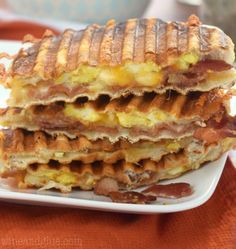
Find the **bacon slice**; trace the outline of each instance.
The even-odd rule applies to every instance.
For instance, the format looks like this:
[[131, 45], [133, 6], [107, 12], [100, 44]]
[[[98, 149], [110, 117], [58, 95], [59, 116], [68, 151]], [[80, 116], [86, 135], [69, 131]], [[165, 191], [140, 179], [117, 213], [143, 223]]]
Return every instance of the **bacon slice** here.
[[149, 195], [145, 195], [141, 193], [133, 191], [121, 192], [116, 191], [114, 192], [110, 192], [109, 195], [113, 202], [127, 203], [136, 204], [147, 204], [156, 200], [156, 197], [154, 196]]
[[179, 198], [191, 195], [193, 192], [193, 190], [190, 184], [186, 183], [173, 183], [171, 184], [162, 185], [158, 185], [156, 184], [151, 186], [142, 191], [142, 193], [147, 194], [153, 196], [165, 198], [171, 198], [176, 199], [174, 198]]
[[202, 60], [204, 61], [200, 61], [195, 65], [193, 66], [191, 71], [197, 73], [203, 73], [207, 71], [208, 70], [216, 71], [219, 72], [231, 69], [233, 66], [229, 64], [222, 60]]
[[200, 128], [195, 131], [194, 136], [196, 139], [204, 141], [208, 144], [211, 144], [216, 142], [223, 138], [230, 137], [236, 137], [236, 135], [235, 131], [230, 130], [226, 129], [219, 129], [215, 130], [214, 128]]
[[220, 139], [228, 137], [236, 137], [236, 116], [232, 117], [228, 116], [229, 117], [225, 117], [219, 122], [214, 121], [216, 120], [209, 120], [207, 123], [207, 127], [195, 129], [197, 130], [194, 133], [194, 138], [204, 141], [208, 144], [214, 143], [219, 141]]

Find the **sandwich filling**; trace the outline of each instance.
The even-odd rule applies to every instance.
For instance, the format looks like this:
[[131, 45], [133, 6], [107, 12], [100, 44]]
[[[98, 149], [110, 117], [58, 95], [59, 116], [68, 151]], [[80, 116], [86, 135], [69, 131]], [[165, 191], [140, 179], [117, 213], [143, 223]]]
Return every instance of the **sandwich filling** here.
[[83, 98], [72, 104], [60, 102], [45, 106], [33, 106], [25, 109], [17, 108], [10, 108], [2, 111], [1, 124], [13, 128], [26, 128], [30, 130], [36, 130], [41, 129], [48, 132], [63, 133], [75, 138], [79, 134], [85, 135], [90, 139], [94, 140], [105, 137], [109, 138], [112, 143], [122, 138], [128, 138], [130, 142], [135, 142], [141, 139], [147, 139], [153, 141], [157, 141], [163, 138], [179, 138], [193, 134], [197, 127], [204, 127], [209, 119], [213, 119], [220, 121], [222, 117], [227, 111], [227, 103], [230, 95], [224, 93], [224, 92], [216, 90], [208, 93], [192, 93], [186, 96], [171, 92], [162, 95], [158, 95], [154, 93], [147, 93], [140, 97], [130, 95], [119, 99], [112, 100], [107, 96], [102, 96], [95, 101], [89, 101]]
[[[195, 62], [194, 56], [185, 55], [189, 62], [181, 59], [176, 63], [174, 68], [160, 69], [160, 67], [152, 62], [140, 64], [134, 64], [130, 63], [123, 66], [115, 67], [104, 67], [102, 68], [82, 65], [79, 68], [72, 72], [62, 74], [58, 79], [45, 81], [34, 82], [34, 78], [25, 79], [18, 76], [15, 76], [10, 83], [12, 92], [8, 104], [11, 106], [25, 106], [44, 103], [50, 103], [54, 101], [61, 100], [68, 102], [73, 102], [77, 97], [84, 96], [93, 101], [102, 94], [106, 94], [114, 98], [119, 97], [128, 93], [132, 93], [136, 95], [140, 95], [144, 93], [153, 91], [159, 93], [163, 93], [169, 90], [175, 90], [185, 95], [190, 91], [208, 91], [218, 87], [226, 88], [228, 86], [233, 84], [236, 77], [236, 71], [228, 64], [222, 61], [202, 61], [191, 67], [191, 70], [177, 71], [176, 67], [188, 67], [190, 61]], [[218, 65], [214, 70], [214, 64]]]
[[154, 183], [160, 180], [174, 178], [184, 173], [189, 170], [198, 169], [202, 163], [215, 160], [221, 156], [226, 150], [230, 149], [235, 142], [235, 139], [230, 138], [226, 138], [215, 144], [212, 144], [207, 146], [194, 140], [186, 147], [184, 151], [163, 156], [162, 159], [157, 162], [150, 160], [145, 160], [141, 161], [137, 164], [128, 163], [121, 160], [114, 164], [109, 164], [98, 161], [90, 164], [81, 164], [81, 162], [75, 161], [69, 164], [60, 164], [52, 160], [49, 164], [35, 164], [28, 166], [26, 170], [18, 174], [21, 174], [20, 187], [35, 187], [43, 189], [57, 188], [63, 192], [70, 192], [73, 187], [80, 187], [81, 189], [88, 190], [93, 189], [100, 180], [104, 178], [111, 178], [118, 182], [119, 189], [130, 189]]

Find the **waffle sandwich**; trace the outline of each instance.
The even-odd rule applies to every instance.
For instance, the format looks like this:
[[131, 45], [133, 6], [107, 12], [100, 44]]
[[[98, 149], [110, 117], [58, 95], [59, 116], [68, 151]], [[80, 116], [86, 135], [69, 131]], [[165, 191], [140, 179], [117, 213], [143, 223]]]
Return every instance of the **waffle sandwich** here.
[[51, 134], [65, 134], [71, 138], [83, 134], [91, 140], [95, 140], [101, 138], [108, 138], [111, 142], [115, 142], [122, 138], [128, 139], [131, 142], [136, 142], [142, 139], [157, 141], [161, 139], [175, 139], [193, 135], [194, 131], [199, 127], [204, 127], [208, 121], [213, 119], [219, 120], [226, 114], [229, 104], [230, 94], [226, 94], [220, 90], [213, 90], [210, 92], [196, 92], [186, 95], [182, 95], [175, 92], [169, 92], [164, 94], [146, 93], [142, 96], [137, 96], [131, 95], [112, 100], [107, 96], [102, 95], [95, 101], [91, 101], [79, 98], [74, 103], [55, 102], [48, 105], [36, 105], [25, 108], [8, 108], [1, 110], [2, 114], [0, 118], [0, 123], [13, 129], [19, 127], [31, 130], [43, 130]]
[[0, 110], [0, 124], [8, 128], [0, 131], [0, 156], [3, 177], [14, 176], [18, 181], [20, 187], [34, 187], [42, 189], [56, 188], [65, 193], [76, 187], [86, 190], [96, 189], [97, 193], [102, 181], [107, 193], [112, 190], [125, 190], [155, 183], [163, 179], [174, 178], [189, 170], [196, 169], [206, 162], [216, 160], [226, 151], [234, 147], [236, 142], [236, 118], [229, 115], [229, 102], [232, 95], [230, 88], [236, 78], [236, 72], [233, 66], [234, 56], [234, 47], [230, 38], [217, 28], [202, 25], [196, 16], [191, 16], [187, 22], [164, 22], [158, 19], [132, 19], [120, 24], [110, 21], [104, 26], [92, 25], [81, 31], [67, 30], [58, 37], [48, 33], [40, 40], [31, 40], [31, 46], [20, 50], [9, 68], [2, 73], [3, 84], [11, 90], [8, 107]]
[[190, 91], [207, 91], [217, 87], [226, 87], [231, 86], [235, 79], [236, 75], [233, 65], [234, 59], [234, 47], [230, 38], [217, 28], [202, 25], [196, 16], [191, 16], [187, 22], [164, 22], [158, 19], [131, 19], [123, 23], [117, 23], [110, 21], [104, 26], [92, 25], [81, 31], [67, 30], [61, 35], [57, 37], [47, 33], [40, 41], [36, 40], [30, 48], [20, 50], [13, 62], [11, 67], [4, 76], [6, 86], [11, 88], [11, 96], [8, 102], [9, 106], [24, 107], [34, 104], [46, 104], [56, 101], [74, 102], [79, 97], [84, 96], [91, 100], [95, 100], [99, 95], [104, 94], [108, 95], [113, 99], [130, 93], [141, 96], [145, 92], [165, 93], [169, 88], [184, 94]]

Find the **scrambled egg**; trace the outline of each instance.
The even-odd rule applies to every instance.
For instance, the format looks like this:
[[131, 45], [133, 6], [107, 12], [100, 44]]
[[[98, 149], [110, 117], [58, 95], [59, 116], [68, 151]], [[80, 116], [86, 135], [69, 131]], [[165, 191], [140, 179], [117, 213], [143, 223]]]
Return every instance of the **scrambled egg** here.
[[66, 104], [64, 111], [65, 116], [71, 117], [77, 119], [78, 119], [85, 124], [96, 122], [100, 120], [101, 120], [102, 116], [101, 114], [92, 108], [88, 107], [85, 106], [81, 108], [77, 108], [72, 104]]
[[159, 122], [174, 120], [174, 117], [169, 114], [164, 112], [160, 110], [154, 109], [147, 113], [140, 112], [136, 110], [133, 110], [129, 112], [111, 112], [113, 111], [105, 112], [98, 112], [89, 106], [85, 106], [80, 108], [76, 107], [72, 104], [66, 104], [64, 111], [64, 115], [78, 120], [86, 125], [90, 123], [94, 123], [94, 122], [102, 124], [107, 124], [120, 125], [124, 127], [129, 128], [135, 126], [145, 126], [150, 127], [155, 125]]
[[188, 70], [188, 69], [192, 63], [192, 65], [193, 65], [197, 63], [199, 59], [198, 55], [193, 53], [187, 53], [189, 54], [184, 54], [179, 57], [177, 61], [174, 65], [177, 69], [182, 70]]
[[62, 184], [65, 185], [71, 185], [76, 183], [77, 182], [77, 178], [76, 175], [70, 172], [62, 171], [63, 170], [49, 169], [42, 169], [33, 173], [35, 177], [36, 176], [42, 178], [46, 178]]
[[177, 142], [171, 142], [166, 144], [166, 149], [171, 152], [175, 152], [179, 150], [181, 147], [181, 145]]
[[[135, 84], [143, 86], [153, 86], [157, 85], [161, 83], [163, 79], [163, 72], [161, 67], [153, 62], [139, 63], [140, 64], [128, 62], [123, 65], [114, 67], [105, 66], [95, 67], [86, 65], [82, 65], [77, 68], [74, 71], [62, 74], [57, 80], [56, 78], [56, 83], [74, 83], [78, 84], [83, 83], [93, 83], [93, 87], [99, 87], [100, 84], [107, 85], [112, 85], [116, 84], [122, 86], [128, 85]], [[199, 58], [196, 54], [192, 53], [181, 55], [181, 56], [173, 61], [173, 66], [180, 70], [187, 70], [191, 64], [194, 64], [198, 62]]]
[[154, 126], [156, 123], [168, 120], [168, 117], [169, 115], [159, 110], [154, 110], [148, 113], [143, 113], [135, 110], [127, 113], [123, 112], [117, 112], [116, 115], [118, 119], [118, 121], [121, 126], [129, 128], [135, 126], [140, 126], [138, 125], [145, 126], [149, 126], [147, 127]]

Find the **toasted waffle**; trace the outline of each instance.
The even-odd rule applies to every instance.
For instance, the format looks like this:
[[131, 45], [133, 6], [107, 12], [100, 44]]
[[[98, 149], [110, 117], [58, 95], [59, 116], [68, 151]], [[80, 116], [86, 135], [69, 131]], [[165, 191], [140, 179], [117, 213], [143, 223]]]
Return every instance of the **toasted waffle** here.
[[72, 187], [80, 187], [81, 189], [88, 190], [93, 189], [98, 181], [106, 177], [114, 179], [118, 182], [120, 189], [128, 189], [150, 184], [163, 179], [168, 179], [176, 177], [187, 171], [199, 168], [204, 162], [215, 160], [221, 156], [223, 152], [231, 148], [233, 143], [235, 144], [235, 139], [226, 139], [221, 141], [221, 143], [204, 146], [196, 143], [195, 146], [190, 147], [188, 151], [183, 151], [166, 155], [159, 161], [155, 162], [151, 160], [143, 160], [136, 164], [128, 163], [122, 160], [119, 161], [113, 164], [110, 164], [99, 161], [89, 164], [84, 164], [78, 161], [74, 161], [69, 164], [62, 164], [52, 161], [48, 164], [34, 164], [30, 166], [25, 170], [12, 173], [8, 171], [2, 174], [4, 177], [17, 175], [20, 182], [19, 187], [35, 187], [43, 189], [57, 188], [63, 192], [67, 192], [71, 191]]
[[75, 139], [70, 139], [63, 135], [53, 137], [39, 131], [33, 133], [18, 129], [16, 130], [2, 130], [0, 134], [0, 156], [5, 168], [10, 168], [25, 169], [29, 165], [34, 163], [47, 164], [50, 160], [54, 160], [64, 164], [68, 164], [75, 160], [80, 161], [85, 164], [91, 163], [95, 161], [102, 161], [105, 163], [114, 163], [120, 160], [124, 160], [129, 163], [136, 163], [143, 159], [151, 159], [154, 161], [159, 161], [164, 154], [177, 152], [187, 146], [193, 139], [192, 137], [179, 140], [164, 140], [154, 143], [146, 141], [141, 141], [132, 144], [124, 140], [121, 140], [113, 144], [106, 139], [99, 140], [92, 142], [82, 136]]
[[54, 134], [64, 133], [72, 137], [82, 134], [93, 140], [105, 137], [109, 138], [111, 142], [115, 142], [120, 138], [127, 138], [132, 142], [144, 139], [155, 141], [165, 138], [174, 138], [192, 135], [195, 129], [200, 126], [205, 126], [204, 122], [211, 118], [218, 120], [225, 114], [227, 105], [230, 95], [220, 90], [215, 90], [205, 93], [197, 92], [186, 95], [181, 95], [174, 92], [170, 92], [160, 95], [153, 93], [147, 93], [139, 97], [131, 95], [112, 100], [106, 96], [102, 96], [95, 101], [89, 101], [85, 98], [81, 98], [72, 104], [58, 102], [47, 106], [32, 106], [26, 109], [16, 108], [10, 108], [3, 110], [0, 119], [2, 125], [14, 128], [26, 128], [29, 130], [37, 130], [41, 129]]
[[162, 93], [169, 89], [173, 89], [185, 94], [191, 90], [207, 91], [220, 86], [230, 86], [236, 77], [235, 71], [232, 67], [234, 59], [234, 47], [231, 39], [216, 27], [202, 25], [196, 16], [191, 16], [187, 22], [165, 22], [156, 18], [146, 19], [132, 19], [117, 24], [113, 21], [109, 21], [105, 26], [91, 25], [82, 31], [67, 30], [60, 36], [47, 35], [27, 49], [21, 49], [14, 60], [6, 76], [5, 84], [12, 89], [12, 94], [8, 105], [20, 107], [36, 104], [45, 104], [60, 100], [72, 103], [77, 97], [86, 96], [90, 99], [96, 99], [99, 94], [109, 94], [113, 99], [128, 93], [140, 95], [145, 91], [154, 91]]

